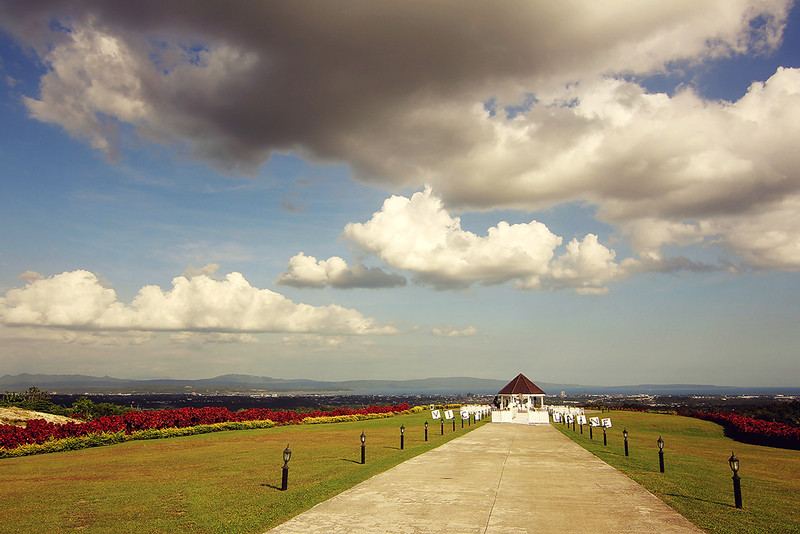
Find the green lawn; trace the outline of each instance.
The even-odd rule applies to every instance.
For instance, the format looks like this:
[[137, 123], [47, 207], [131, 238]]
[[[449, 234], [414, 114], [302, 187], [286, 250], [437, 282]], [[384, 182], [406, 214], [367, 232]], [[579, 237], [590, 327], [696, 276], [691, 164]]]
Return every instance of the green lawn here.
[[[603, 431], [595, 428], [591, 439], [586, 425], [583, 434], [561, 424], [553, 424], [557, 429], [609, 464], [622, 471], [666, 502], [702, 529], [714, 533], [781, 533], [800, 533], [800, 451], [780, 449], [740, 443], [724, 436], [722, 427], [713, 423], [683, 416], [620, 411], [601, 414], [612, 419], [613, 427], [607, 431], [608, 446], [603, 446]], [[744, 508], [738, 511], [734, 506], [732, 474], [727, 461], [733, 451], [741, 461], [740, 473]], [[660, 435], [664, 439], [665, 474], [659, 472], [657, 440]], [[625, 427], [629, 432], [629, 457], [625, 458], [622, 432]]]
[[[429, 415], [428, 411], [417, 414], [349, 423], [286, 426], [269, 429], [224, 432], [160, 440], [131, 442], [91, 449], [0, 460], [0, 532], [7, 533], [73, 532], [158, 533], [194, 532], [213, 533], [260, 533], [372, 476], [479, 426], [474, 424], [462, 430], [460, 420], [454, 433], [448, 424], [442, 437], [439, 423], [429, 427], [429, 442], [424, 441], [423, 423]], [[288, 443], [293, 452], [289, 473], [289, 490], [280, 492], [282, 452]], [[366, 435], [367, 465], [360, 465], [360, 435], [363, 429]], [[400, 425], [405, 425], [405, 450], [400, 451]]]

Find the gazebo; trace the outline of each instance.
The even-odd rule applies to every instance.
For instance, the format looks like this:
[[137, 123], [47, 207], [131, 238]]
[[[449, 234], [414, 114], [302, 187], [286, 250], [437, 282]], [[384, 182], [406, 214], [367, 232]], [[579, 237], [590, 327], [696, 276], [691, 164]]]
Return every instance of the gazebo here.
[[498, 409], [492, 412], [492, 422], [548, 423], [548, 414], [544, 407], [545, 392], [521, 373], [497, 393], [495, 405]]

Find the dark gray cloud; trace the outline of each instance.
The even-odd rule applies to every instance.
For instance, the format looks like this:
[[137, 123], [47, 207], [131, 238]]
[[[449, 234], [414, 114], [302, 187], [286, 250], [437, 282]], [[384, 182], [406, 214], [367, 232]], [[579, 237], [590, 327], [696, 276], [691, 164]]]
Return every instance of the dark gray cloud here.
[[351, 270], [344, 272], [339, 276], [330, 280], [331, 287], [343, 289], [358, 288], [381, 288], [400, 287], [405, 286], [407, 282], [405, 277], [396, 273], [388, 273], [379, 268], [373, 267], [367, 267], [362, 264], [357, 264], [352, 266]]
[[[580, 3], [451, 1], [431, 2], [397, 0], [299, 3], [162, 1], [133, 2], [71, 1], [3, 3], [4, 27], [39, 49], [46, 61], [57, 61], [49, 47], [61, 45], [60, 61], [85, 62], [93, 57], [115, 55], [120, 69], [132, 77], [131, 85], [117, 85], [83, 64], [73, 65], [95, 84], [106, 85], [116, 98], [135, 100], [143, 106], [127, 117], [117, 109], [116, 119], [140, 125], [142, 134], [188, 141], [197, 155], [228, 169], [253, 170], [274, 151], [301, 148], [318, 157], [347, 160], [367, 178], [401, 182], [442, 149], [455, 152], [470, 148], [483, 137], [478, 129], [442, 125], [435, 115], [439, 106], [457, 111], [492, 98], [512, 105], [532, 90], [544, 91], [602, 72], [649, 72], [677, 59], [726, 54], [745, 40], [741, 21], [725, 19], [709, 27], [706, 19], [722, 7], [717, 4], [645, 6], [616, 1], [592, 8]], [[396, 143], [397, 161], [380, 162], [370, 157], [370, 142], [360, 150], [357, 145], [377, 132]], [[749, 15], [770, 15], [769, 35], [780, 32], [780, 4]], [[111, 52], [106, 43], [91, 39], [97, 33], [117, 41], [121, 49]], [[54, 21], [73, 31], [53, 31]], [[103, 111], [88, 105], [81, 112], [90, 114]], [[63, 124], [67, 119], [53, 114], [50, 119]], [[708, 44], [709, 32], [716, 35], [715, 46]]]

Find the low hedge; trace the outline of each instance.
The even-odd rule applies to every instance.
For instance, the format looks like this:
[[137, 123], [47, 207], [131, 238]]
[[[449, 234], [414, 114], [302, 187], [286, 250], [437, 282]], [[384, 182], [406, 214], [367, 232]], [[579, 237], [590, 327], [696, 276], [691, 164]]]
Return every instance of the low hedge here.
[[20, 457], [29, 455], [76, 450], [137, 440], [156, 439], [194, 435], [229, 430], [240, 430], [260, 428], [271, 428], [276, 425], [270, 420], [259, 420], [257, 421], [234, 421], [188, 427], [181, 427], [139, 430], [126, 435], [123, 431], [96, 433], [58, 439], [51, 439], [41, 443], [30, 443], [21, 445], [11, 449], [0, 448], [0, 458]]
[[335, 416], [329, 416], [311, 417], [303, 419], [302, 424], [319, 424], [345, 422], [351, 422], [374, 419], [394, 417], [395, 413], [375, 413], [373, 414], [358, 414]]

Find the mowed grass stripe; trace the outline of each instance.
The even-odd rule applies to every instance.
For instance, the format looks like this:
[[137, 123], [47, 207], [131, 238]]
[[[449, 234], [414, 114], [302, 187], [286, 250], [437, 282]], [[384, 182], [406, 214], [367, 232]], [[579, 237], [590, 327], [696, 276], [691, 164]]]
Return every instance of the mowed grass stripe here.
[[[557, 429], [609, 464], [623, 472], [663, 500], [702, 529], [715, 534], [742, 533], [770, 533], [781, 534], [800, 533], [800, 451], [774, 448], [740, 443], [724, 436], [723, 428], [716, 424], [693, 418], [675, 415], [620, 411], [613, 411], [602, 416], [612, 418], [613, 427], [607, 431], [608, 445], [604, 447], [602, 429], [595, 428], [590, 441], [588, 427], [584, 425], [584, 435], [561, 424], [553, 424]], [[741, 461], [740, 471], [744, 508], [738, 511], [734, 506], [732, 474], [727, 461], [733, 451]], [[665, 474], [659, 472], [658, 449], [656, 441], [660, 435], [665, 440]], [[626, 427], [629, 432], [629, 457], [625, 458], [622, 432]]]
[[[168, 533], [189, 532], [218, 533], [260, 533], [374, 475], [478, 427], [474, 424], [453, 432], [451, 424], [446, 424], [443, 437], [438, 423], [429, 425], [429, 442], [424, 442], [424, 424], [429, 412], [349, 423], [286, 426], [269, 429], [234, 431], [150, 441], [137, 441], [99, 448], [0, 460], [0, 529], [3, 533], [66, 532]], [[288, 491], [280, 492], [282, 452], [288, 443], [292, 451]], [[366, 433], [367, 464], [360, 465], [360, 431]], [[400, 425], [405, 425], [405, 449], [400, 451]]]

